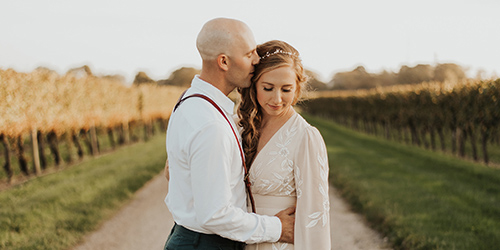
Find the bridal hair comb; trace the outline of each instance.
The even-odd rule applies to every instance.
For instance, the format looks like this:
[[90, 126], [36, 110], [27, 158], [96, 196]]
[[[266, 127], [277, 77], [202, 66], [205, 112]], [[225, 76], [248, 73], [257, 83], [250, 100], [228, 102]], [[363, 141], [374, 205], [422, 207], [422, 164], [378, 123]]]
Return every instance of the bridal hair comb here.
[[271, 56], [278, 54], [286, 54], [292, 56], [296, 56], [296, 54], [291, 52], [287, 52], [280, 49], [276, 49], [274, 52], [270, 53], [271, 52], [266, 52], [266, 54], [264, 56], [260, 57], [260, 60], [262, 60]]

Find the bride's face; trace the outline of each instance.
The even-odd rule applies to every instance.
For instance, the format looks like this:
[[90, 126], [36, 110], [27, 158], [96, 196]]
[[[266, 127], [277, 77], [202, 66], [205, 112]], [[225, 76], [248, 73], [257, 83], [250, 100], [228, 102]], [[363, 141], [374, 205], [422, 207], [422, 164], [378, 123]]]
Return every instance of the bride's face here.
[[284, 115], [291, 108], [297, 89], [296, 74], [290, 66], [283, 66], [263, 74], [257, 82], [256, 85], [257, 100], [263, 111], [264, 115], [275, 116]]

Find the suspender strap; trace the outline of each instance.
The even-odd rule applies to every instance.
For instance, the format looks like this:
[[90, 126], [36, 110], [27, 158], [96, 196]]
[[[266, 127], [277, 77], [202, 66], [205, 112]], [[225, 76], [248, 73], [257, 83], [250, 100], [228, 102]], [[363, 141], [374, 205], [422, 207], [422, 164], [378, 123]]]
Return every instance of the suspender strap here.
[[254, 199], [252, 194], [251, 191], [251, 185], [249, 179], [248, 169], [245, 162], [245, 158], [242, 147], [239, 141], [236, 133], [228, 118], [227, 117], [224, 112], [213, 100], [206, 96], [201, 94], [195, 94], [182, 98], [184, 94], [183, 92], [183, 94], [175, 106], [174, 108], [174, 112], [182, 102], [189, 98], [196, 97], [202, 98], [203, 99], [207, 101], [215, 107], [225, 119], [228, 123], [235, 137], [240, 151], [240, 155], [242, 160], [245, 176], [244, 175], [244, 180], [249, 199], [251, 204], [252, 210], [252, 212], [256, 212]]

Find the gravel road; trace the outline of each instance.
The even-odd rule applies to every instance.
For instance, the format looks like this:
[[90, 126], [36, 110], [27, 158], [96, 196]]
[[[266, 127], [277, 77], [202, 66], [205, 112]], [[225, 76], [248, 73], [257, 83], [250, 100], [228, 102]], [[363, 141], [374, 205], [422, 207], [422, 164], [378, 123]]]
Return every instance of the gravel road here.
[[[155, 250], [161, 250], [173, 224], [172, 217], [163, 201], [167, 191], [167, 182], [161, 173], [150, 181], [136, 193], [134, 199], [120, 210], [114, 217], [107, 221], [96, 231], [86, 236], [81, 244], [71, 250]], [[368, 227], [361, 216], [350, 211], [348, 206], [339, 196], [334, 188], [330, 187], [332, 249], [339, 250], [375, 250], [390, 249], [379, 234]]]

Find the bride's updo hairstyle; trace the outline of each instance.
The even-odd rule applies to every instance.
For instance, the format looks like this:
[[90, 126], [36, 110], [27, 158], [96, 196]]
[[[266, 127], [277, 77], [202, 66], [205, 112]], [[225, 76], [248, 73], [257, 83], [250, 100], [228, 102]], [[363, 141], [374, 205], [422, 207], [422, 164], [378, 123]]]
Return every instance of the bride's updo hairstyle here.
[[246, 164], [249, 169], [255, 157], [257, 152], [258, 141], [260, 137], [259, 131], [262, 121], [262, 110], [257, 100], [257, 95], [256, 84], [262, 75], [265, 73], [281, 67], [288, 66], [292, 68], [296, 74], [296, 80], [295, 97], [291, 105], [295, 105], [300, 98], [307, 79], [298, 51], [286, 42], [277, 40], [272, 40], [257, 46], [257, 52], [260, 57], [260, 62], [255, 67], [254, 75], [251, 81], [250, 87], [246, 88], [239, 88], [238, 91], [241, 95], [241, 101], [237, 111], [239, 118], [239, 125], [243, 127], [242, 134], [242, 138], [243, 146], [246, 158]]

